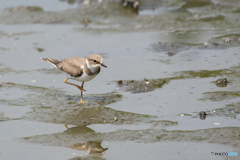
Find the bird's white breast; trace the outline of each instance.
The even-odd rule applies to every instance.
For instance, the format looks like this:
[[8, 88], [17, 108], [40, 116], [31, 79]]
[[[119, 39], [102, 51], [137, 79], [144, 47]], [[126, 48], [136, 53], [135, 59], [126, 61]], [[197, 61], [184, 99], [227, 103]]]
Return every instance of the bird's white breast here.
[[80, 77], [70, 77], [70, 78], [75, 80], [78, 81], [82, 82], [86, 82], [91, 80], [97, 76], [97, 74], [91, 75], [90, 76], [88, 75], [84, 72]]
[[86, 82], [91, 80], [97, 76], [98, 74], [97, 73], [93, 75], [87, 75], [84, 71], [83, 69], [83, 74], [79, 77], [69, 77], [69, 79], [71, 79], [82, 82]]

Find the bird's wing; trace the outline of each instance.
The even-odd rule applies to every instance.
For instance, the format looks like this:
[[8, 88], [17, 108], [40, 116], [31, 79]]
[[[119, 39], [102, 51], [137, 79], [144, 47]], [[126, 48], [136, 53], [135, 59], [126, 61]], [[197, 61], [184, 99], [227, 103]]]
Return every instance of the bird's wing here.
[[81, 57], [71, 57], [73, 58], [69, 58], [61, 60], [61, 63], [60, 63], [56, 65], [58, 69], [59, 69], [72, 76], [77, 77], [81, 76], [83, 73], [83, 67], [86, 61], [86, 59]]

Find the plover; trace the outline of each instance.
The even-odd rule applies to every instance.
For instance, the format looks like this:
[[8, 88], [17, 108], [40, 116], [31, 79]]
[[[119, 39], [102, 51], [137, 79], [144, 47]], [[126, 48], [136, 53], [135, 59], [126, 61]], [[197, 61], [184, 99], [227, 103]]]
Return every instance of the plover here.
[[[100, 55], [96, 54], [91, 54], [93, 55], [89, 55], [87, 58], [81, 57], [76, 57], [68, 58], [61, 60], [54, 59], [48, 58], [40, 58], [48, 62], [60, 70], [68, 74], [69, 76], [64, 81], [64, 83], [69, 84], [75, 86], [79, 89], [81, 90], [81, 98], [79, 102], [80, 103], [84, 103], [84, 101], [82, 99], [82, 92], [87, 90], [83, 89], [84, 82], [90, 81], [91, 80], [98, 75], [100, 71], [100, 67], [102, 66], [107, 68], [108, 67], [102, 63], [103, 59]], [[82, 82], [82, 84], [81, 86], [71, 83], [67, 82], [68, 79], [71, 79]]]

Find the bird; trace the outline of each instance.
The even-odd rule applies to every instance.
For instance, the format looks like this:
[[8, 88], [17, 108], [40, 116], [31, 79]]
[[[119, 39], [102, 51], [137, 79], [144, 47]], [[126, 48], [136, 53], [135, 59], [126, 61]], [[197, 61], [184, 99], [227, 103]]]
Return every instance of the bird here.
[[[41, 58], [41, 59], [46, 61], [53, 65], [53, 66], [66, 73], [68, 76], [64, 81], [64, 83], [75, 86], [81, 91], [81, 98], [79, 102], [83, 104], [88, 101], [83, 101], [82, 97], [83, 93], [83, 91], [87, 91], [84, 89], [83, 90], [84, 82], [85, 82], [89, 81], [96, 77], [100, 72], [101, 68], [99, 67], [103, 67], [107, 68], [108, 67], [104, 64], [103, 63], [103, 59], [100, 55], [96, 54], [92, 54], [87, 57], [88, 58], [82, 57], [73, 57], [60, 60], [49, 58]], [[70, 79], [82, 82], [82, 84], [81, 86], [71, 83], [70, 83], [66, 80]]]

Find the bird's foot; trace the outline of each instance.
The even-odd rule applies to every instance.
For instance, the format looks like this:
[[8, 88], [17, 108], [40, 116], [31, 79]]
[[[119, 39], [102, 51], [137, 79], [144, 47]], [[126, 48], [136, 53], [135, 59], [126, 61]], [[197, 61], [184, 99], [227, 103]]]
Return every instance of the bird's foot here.
[[88, 103], [90, 101], [83, 101], [81, 96], [81, 101], [80, 99], [79, 103], [84, 104], [84, 103]]

